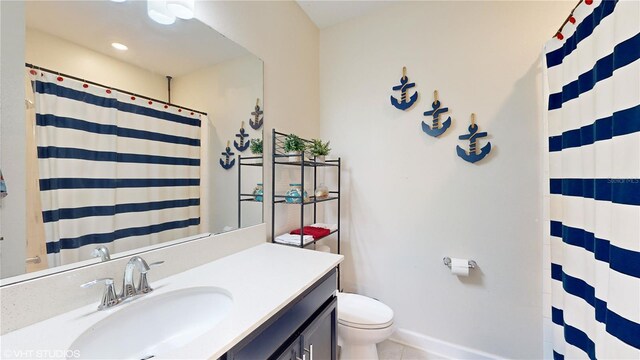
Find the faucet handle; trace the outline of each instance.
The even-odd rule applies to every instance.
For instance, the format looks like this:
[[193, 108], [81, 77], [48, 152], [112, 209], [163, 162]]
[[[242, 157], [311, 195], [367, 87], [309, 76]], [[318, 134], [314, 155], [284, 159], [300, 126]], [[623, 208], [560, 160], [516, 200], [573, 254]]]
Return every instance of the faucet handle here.
[[120, 300], [118, 298], [116, 294], [113, 278], [100, 278], [88, 282], [81, 285], [82, 288], [88, 288], [100, 283], [105, 283], [105, 288], [100, 305], [98, 306], [98, 310], [103, 310], [109, 308], [118, 304]]
[[154, 262], [150, 264], [148, 264], [149, 268], [151, 268], [164, 264], [165, 261], [156, 261], [158, 262]]
[[[153, 291], [148, 282], [147, 275], [148, 270], [141, 272], [137, 289], [138, 289], [138, 294], [144, 294]], [[154, 267], [158, 266], [164, 263], [164, 261], [158, 261], [150, 264], [148, 264], [149, 270]]]
[[104, 282], [106, 286], [111, 285], [115, 284], [113, 278], [99, 278], [80, 285], [81, 288], [88, 288], [93, 286], [99, 283]]

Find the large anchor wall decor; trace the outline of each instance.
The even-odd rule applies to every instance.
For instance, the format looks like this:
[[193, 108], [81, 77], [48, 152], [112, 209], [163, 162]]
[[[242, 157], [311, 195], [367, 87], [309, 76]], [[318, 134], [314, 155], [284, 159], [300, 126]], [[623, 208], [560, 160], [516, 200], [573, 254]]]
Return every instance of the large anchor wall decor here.
[[225, 150], [226, 151], [221, 153], [225, 158], [224, 162], [222, 158], [219, 160], [220, 164], [223, 168], [227, 170], [232, 168], [234, 166], [235, 162], [235, 158], [231, 159], [229, 158], [235, 155], [234, 154], [231, 150], [230, 145], [230, 141], [227, 141], [227, 145]]
[[432, 110], [424, 112], [424, 116], [432, 116], [432, 127], [423, 121], [422, 124], [422, 130], [427, 134], [434, 137], [438, 137], [447, 131], [451, 124], [451, 117], [448, 117], [446, 121], [440, 123], [440, 114], [448, 111], [448, 107], [441, 107], [441, 103], [438, 99], [438, 92], [436, 89], [434, 92], [434, 101], [432, 104]]
[[394, 96], [390, 96], [391, 104], [398, 109], [402, 110], [406, 110], [412, 106], [416, 102], [418, 98], [418, 93], [416, 90], [407, 102], [407, 90], [411, 88], [415, 87], [415, 83], [408, 83], [408, 78], [406, 75], [406, 67], [403, 67], [402, 73], [403, 74], [400, 80], [400, 85], [394, 86], [392, 89], [395, 91], [401, 91], [401, 98], [399, 102]]
[[239, 131], [235, 136], [238, 137], [238, 141], [234, 140], [234, 146], [238, 151], [243, 152], [250, 146], [250, 141], [245, 141], [245, 137], [246, 138], [250, 136], [245, 132], [244, 125], [244, 120], [241, 124], [241, 127]]
[[251, 114], [253, 117], [253, 119], [250, 119], [249, 123], [251, 127], [255, 130], [261, 129], [259, 128], [262, 127], [264, 121], [263, 116], [263, 112], [260, 108], [259, 103], [259, 97], [256, 101], [255, 110]]
[[468, 128], [469, 134], [459, 136], [460, 140], [469, 140], [469, 151], [468, 153], [463, 149], [459, 146], [457, 146], [457, 155], [464, 160], [469, 162], [474, 163], [483, 159], [488, 155], [491, 150], [491, 143], [489, 142], [483, 147], [481, 149], [480, 153], [477, 153], [477, 139], [488, 136], [487, 132], [478, 132], [479, 128], [475, 123], [475, 114], [471, 113], [471, 124]]

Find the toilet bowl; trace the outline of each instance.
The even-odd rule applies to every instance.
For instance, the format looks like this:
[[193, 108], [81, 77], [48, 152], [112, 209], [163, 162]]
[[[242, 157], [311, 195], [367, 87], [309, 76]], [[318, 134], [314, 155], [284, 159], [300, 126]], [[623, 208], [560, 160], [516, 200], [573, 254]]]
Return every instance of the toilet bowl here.
[[386, 305], [374, 299], [361, 295], [349, 293], [338, 293], [338, 343], [341, 347], [340, 358], [343, 360], [358, 360], [362, 359], [371, 360], [378, 360], [376, 344], [383, 341], [389, 337], [394, 332], [393, 319], [393, 310]]

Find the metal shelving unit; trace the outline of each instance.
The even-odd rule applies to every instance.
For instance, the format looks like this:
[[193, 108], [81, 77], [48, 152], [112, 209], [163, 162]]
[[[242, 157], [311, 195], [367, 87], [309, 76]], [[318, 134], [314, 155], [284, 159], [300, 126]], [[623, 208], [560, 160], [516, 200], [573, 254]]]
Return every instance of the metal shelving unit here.
[[[238, 155], [238, 221], [238, 229], [242, 228], [242, 204], [248, 202], [263, 203], [263, 201], [259, 201], [255, 200], [255, 195], [253, 194], [242, 193], [242, 166], [263, 167], [263, 156], [256, 156], [242, 157], [242, 155]], [[264, 201], [264, 194], [263, 199]]]
[[[272, 221], [271, 228], [272, 242], [283, 245], [292, 246], [303, 248], [335, 234], [337, 237], [337, 252], [339, 255], [341, 251], [340, 232], [341, 227], [340, 220], [340, 205], [341, 199], [340, 184], [341, 160], [340, 158], [328, 160], [321, 162], [313, 160], [306, 160], [305, 153], [301, 154], [300, 161], [292, 162], [288, 161], [290, 157], [300, 155], [290, 155], [286, 154], [283, 147], [284, 139], [288, 134], [278, 132], [273, 128], [272, 135], [272, 179], [271, 183], [272, 205]], [[297, 167], [300, 172], [300, 183], [303, 191], [305, 187], [305, 169], [312, 169], [313, 173], [313, 192], [317, 187], [317, 172], [318, 168], [337, 168], [337, 190], [329, 191], [329, 197], [317, 200], [315, 196], [310, 196], [308, 199], [298, 203], [289, 203], [284, 199], [288, 196], [276, 193], [276, 171], [279, 166], [292, 167]], [[337, 229], [325, 236], [314, 240], [305, 244], [303, 231], [305, 215], [305, 209], [308, 205], [312, 205], [313, 217], [313, 222], [317, 223], [317, 204], [325, 202], [336, 202], [337, 206]], [[295, 206], [299, 208], [300, 214], [300, 244], [283, 244], [275, 242], [275, 228], [276, 216], [275, 207], [282, 204], [289, 206]], [[301, 139], [306, 143], [311, 143], [311, 141], [306, 139]]]

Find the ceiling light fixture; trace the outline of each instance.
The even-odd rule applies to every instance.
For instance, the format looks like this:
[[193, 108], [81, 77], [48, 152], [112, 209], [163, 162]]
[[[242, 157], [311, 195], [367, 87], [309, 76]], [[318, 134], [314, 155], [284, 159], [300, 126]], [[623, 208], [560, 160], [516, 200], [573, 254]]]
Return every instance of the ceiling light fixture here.
[[150, 18], [158, 23], [165, 25], [170, 25], [174, 23], [177, 17], [171, 13], [167, 8], [167, 2], [163, 0], [147, 0], [147, 13]]
[[125, 0], [110, 0], [113, 2], [121, 3], [127, 1]]
[[111, 44], [112, 47], [118, 50], [123, 51], [128, 50], [128, 47], [126, 45], [119, 43], [115, 42]]
[[194, 18], [194, 14], [195, 0], [167, 0], [166, 5], [167, 9], [177, 17], [181, 19], [185, 19], [186, 20]]

